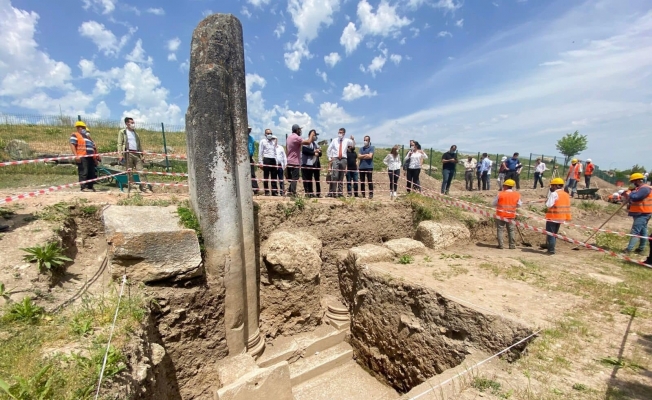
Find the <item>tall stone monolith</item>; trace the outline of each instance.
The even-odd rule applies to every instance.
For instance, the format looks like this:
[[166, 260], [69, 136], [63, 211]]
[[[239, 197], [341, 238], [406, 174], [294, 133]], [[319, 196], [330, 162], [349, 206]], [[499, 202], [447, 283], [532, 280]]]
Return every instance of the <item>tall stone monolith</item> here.
[[259, 331], [258, 268], [255, 253], [253, 203], [249, 161], [243, 37], [241, 23], [233, 15], [213, 14], [201, 21], [193, 33], [189, 77], [189, 105], [186, 117], [189, 180], [191, 203], [198, 217], [202, 231], [206, 253], [205, 265], [209, 284], [224, 295], [224, 328], [230, 357], [248, 351], [255, 356], [262, 352], [264, 344]]

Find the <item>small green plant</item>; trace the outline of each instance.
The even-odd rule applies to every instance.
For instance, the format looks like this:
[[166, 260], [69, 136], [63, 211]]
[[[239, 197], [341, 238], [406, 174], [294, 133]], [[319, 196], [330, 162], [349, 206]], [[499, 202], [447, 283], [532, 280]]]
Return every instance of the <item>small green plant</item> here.
[[70, 328], [73, 333], [80, 336], [85, 336], [89, 334], [93, 329], [92, 324], [92, 320], [88, 318], [75, 317], [71, 320]]
[[37, 322], [43, 314], [44, 312], [43, 308], [36, 305], [29, 297], [25, 297], [22, 301], [12, 304], [8, 312], [3, 319], [10, 321], [18, 321], [32, 324]]
[[87, 216], [91, 216], [96, 214], [98, 210], [98, 207], [93, 205], [89, 205], [81, 207], [80, 211], [85, 215]]
[[5, 300], [9, 300], [9, 297], [12, 293], [12, 289], [6, 289], [5, 284], [1, 282], [0, 283], [0, 297], [4, 298]]
[[202, 254], [204, 254], [205, 250], [204, 241], [202, 234], [200, 225], [197, 217], [193, 211], [189, 206], [189, 203], [184, 206], [178, 206], [177, 211], [180, 221], [183, 226], [188, 229], [192, 229], [196, 232]]
[[432, 261], [431, 257], [427, 256], [424, 256], [423, 261], [426, 262], [430, 262]]
[[633, 306], [627, 306], [622, 309], [621, 309], [620, 313], [626, 315], [633, 317], [636, 317], [637, 313], [637, 307]]
[[299, 196], [294, 199], [294, 207], [299, 210], [304, 210], [306, 204], [305, 199], [304, 197], [300, 196]]
[[468, 255], [459, 255], [454, 253], [450, 254], [443, 253], [440, 255], [440, 259], [466, 259], [471, 257]]
[[588, 387], [585, 385], [581, 383], [575, 383], [574, 385], [573, 383], [572, 389], [579, 391], [584, 391], [588, 390]]
[[405, 254], [400, 257], [398, 261], [399, 264], [411, 264], [413, 261], [413, 257], [410, 255]]
[[475, 377], [471, 385], [473, 387], [481, 392], [489, 391], [493, 394], [496, 395], [500, 394], [501, 384], [493, 380], [481, 377]]
[[37, 217], [43, 220], [50, 221], [62, 221], [66, 219], [70, 216], [70, 205], [65, 202], [60, 202], [50, 206], [46, 206], [42, 211], [36, 214], [36, 218]]
[[603, 208], [600, 204], [594, 201], [581, 201], [577, 206], [578, 209], [590, 212], [600, 212], [604, 209]]
[[16, 382], [15, 384], [10, 386], [8, 383], [0, 379], [0, 390], [4, 391], [11, 399], [21, 400], [44, 399], [50, 398], [52, 391], [52, 385], [54, 381], [54, 376], [48, 373], [53, 365], [49, 364], [40, 369], [35, 375], [27, 379], [19, 377], [15, 378]]
[[0, 217], [2, 217], [6, 219], [8, 219], [12, 218], [15, 214], [12, 210], [9, 209], [4, 207], [0, 207]]
[[117, 203], [117, 205], [126, 206], [149, 206], [166, 207], [171, 205], [173, 201], [162, 199], [156, 199], [152, 200], [144, 198], [140, 193], [136, 193], [131, 196], [132, 197], [120, 199]]
[[61, 269], [65, 262], [72, 261], [73, 260], [63, 255], [63, 249], [56, 243], [49, 243], [44, 246], [38, 246], [26, 248], [20, 248], [28, 254], [24, 256], [24, 261], [31, 262], [37, 262], [40, 273], [46, 273], [55, 271]]

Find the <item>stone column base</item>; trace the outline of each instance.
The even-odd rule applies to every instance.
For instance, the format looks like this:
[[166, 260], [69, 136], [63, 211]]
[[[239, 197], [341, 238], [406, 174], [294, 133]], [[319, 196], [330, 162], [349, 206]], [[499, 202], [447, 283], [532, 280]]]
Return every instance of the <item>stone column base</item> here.
[[265, 342], [261, 335], [260, 331], [258, 328], [255, 333], [248, 339], [247, 348], [247, 353], [256, 359], [262, 354], [265, 347]]
[[348, 329], [350, 326], [350, 316], [347, 308], [338, 301], [330, 301], [327, 307], [327, 311], [325, 315], [327, 323], [332, 326], [339, 330]]

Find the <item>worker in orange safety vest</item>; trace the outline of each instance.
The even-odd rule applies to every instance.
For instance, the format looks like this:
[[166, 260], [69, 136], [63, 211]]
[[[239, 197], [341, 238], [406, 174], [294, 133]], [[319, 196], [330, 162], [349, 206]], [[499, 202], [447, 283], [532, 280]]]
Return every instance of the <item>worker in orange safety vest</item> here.
[[[79, 182], [84, 182], [96, 178], [96, 171], [95, 167], [98, 163], [97, 152], [96, 146], [90, 135], [87, 131], [87, 127], [83, 121], [77, 121], [74, 125], [76, 129], [71, 135], [69, 141], [71, 149], [76, 157], [75, 160], [77, 165]], [[94, 182], [89, 182], [80, 185], [82, 191], [90, 190], [94, 192]]]
[[577, 159], [572, 159], [567, 175], [567, 182], [566, 186], [572, 198], [577, 192], [577, 185], [581, 175], [581, 165]]
[[587, 189], [590, 188], [590, 184], [591, 178], [595, 169], [595, 167], [592, 163], [592, 159], [587, 159], [586, 161], [586, 165], [584, 170], [585, 186]]
[[[546, 231], [551, 233], [558, 234], [561, 223], [571, 220], [571, 202], [569, 194], [564, 189], [564, 181], [560, 178], [553, 178], [550, 183], [550, 194], [545, 204], [547, 208], [546, 216]], [[547, 254], [551, 255], [555, 255], [556, 237], [547, 234], [547, 241], [545, 246], [541, 246], [547, 249]]]
[[503, 236], [505, 225], [507, 228], [509, 245], [509, 249], [515, 249], [514, 229], [514, 225], [512, 222], [516, 216], [516, 209], [522, 205], [521, 194], [513, 190], [516, 182], [512, 179], [507, 179], [503, 184], [502, 189], [491, 204], [496, 207], [496, 219], [498, 247], [500, 249], [504, 248]]
[[[643, 183], [644, 181], [644, 175], [641, 173], [635, 173], [630, 176], [630, 182], [634, 184], [635, 188], [630, 192], [623, 193], [622, 198], [629, 204], [628, 215], [633, 217], [633, 224], [630, 233], [634, 235], [646, 237], [648, 234], [647, 226], [652, 214], [652, 187]], [[632, 236], [627, 247], [624, 252], [629, 254], [633, 251], [640, 253], [644, 251], [647, 240], [634, 236]], [[639, 246], [634, 249], [638, 241]]]

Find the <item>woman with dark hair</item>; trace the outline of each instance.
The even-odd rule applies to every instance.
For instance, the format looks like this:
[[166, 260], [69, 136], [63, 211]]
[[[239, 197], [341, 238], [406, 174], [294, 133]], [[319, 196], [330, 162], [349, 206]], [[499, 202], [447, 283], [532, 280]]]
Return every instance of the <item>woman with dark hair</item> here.
[[397, 184], [400, 174], [401, 165], [401, 161], [398, 152], [398, 145], [394, 145], [389, 155], [388, 153], [382, 162], [388, 167], [389, 182], [390, 190], [390, 199], [397, 198]]
[[405, 158], [405, 162], [408, 163], [407, 170], [407, 192], [410, 193], [412, 187], [416, 190], [421, 191], [419, 176], [421, 171], [421, 167], [424, 160], [427, 159], [427, 155], [421, 149], [421, 145], [415, 140], [412, 147], [408, 153]]
[[[317, 142], [319, 134], [313, 128], [309, 133], [309, 137], [312, 141], [311, 143], [302, 145], [301, 167], [303, 184], [305, 195], [311, 198], [317, 198], [321, 197], [320, 172], [320, 163], [321, 149]], [[313, 191], [313, 180], [315, 184], [315, 191]]]

